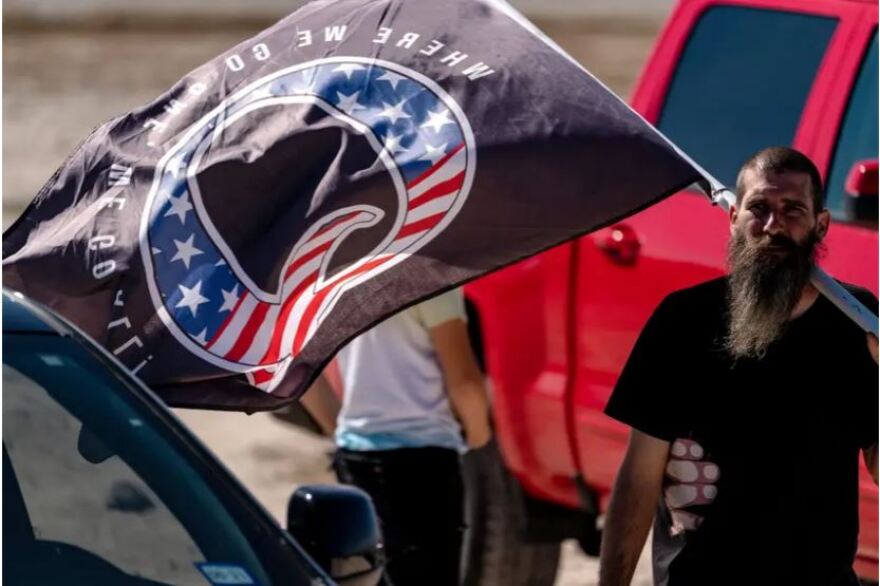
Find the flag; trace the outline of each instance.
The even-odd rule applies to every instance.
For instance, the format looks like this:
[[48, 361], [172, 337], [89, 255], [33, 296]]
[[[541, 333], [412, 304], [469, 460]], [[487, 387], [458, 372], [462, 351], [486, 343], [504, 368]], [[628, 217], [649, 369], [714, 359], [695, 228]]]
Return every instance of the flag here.
[[100, 125], [69, 157], [3, 238], [4, 284], [50, 306], [92, 336], [173, 406], [252, 410], [274, 408], [300, 395], [339, 348], [359, 333], [406, 306], [622, 218], [704, 178], [664, 137], [504, 2], [482, 0], [341, 0], [314, 2], [192, 72], [155, 101]]

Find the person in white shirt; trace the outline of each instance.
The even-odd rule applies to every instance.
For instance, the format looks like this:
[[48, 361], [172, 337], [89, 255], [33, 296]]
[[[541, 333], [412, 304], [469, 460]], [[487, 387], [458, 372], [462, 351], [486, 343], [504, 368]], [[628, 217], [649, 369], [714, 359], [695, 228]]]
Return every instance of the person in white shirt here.
[[458, 585], [464, 517], [464, 493], [459, 456], [469, 448], [483, 447], [491, 438], [488, 396], [467, 332], [464, 299], [460, 289], [455, 289], [399, 313], [353, 340], [337, 354], [344, 387], [342, 405], [337, 414], [330, 388], [323, 375], [301, 401], [327, 432], [332, 431], [338, 448], [334, 465], [339, 480], [362, 488], [372, 497], [382, 526], [388, 563], [386, 572], [394, 585]]

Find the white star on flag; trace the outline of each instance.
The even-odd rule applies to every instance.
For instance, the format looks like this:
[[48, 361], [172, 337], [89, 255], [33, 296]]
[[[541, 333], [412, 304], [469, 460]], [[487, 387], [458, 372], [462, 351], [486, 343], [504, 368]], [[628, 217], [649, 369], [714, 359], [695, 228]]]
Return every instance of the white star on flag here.
[[179, 241], [175, 239], [173, 241], [177, 249], [176, 254], [172, 257], [171, 262], [178, 261], [178, 260], [182, 261], [187, 269], [189, 269], [192, 257], [202, 254], [204, 254], [204, 252], [194, 246], [194, 234], [191, 234], [189, 238], [184, 242]]
[[386, 134], [383, 140], [385, 149], [393, 156], [399, 152], [406, 152], [407, 149], [403, 148], [400, 144], [403, 135], [395, 135], [389, 130]]
[[193, 288], [188, 288], [183, 285], [177, 285], [183, 294], [182, 298], [174, 308], [179, 308], [186, 307], [190, 309], [193, 317], [196, 317], [197, 312], [199, 305], [209, 302], [209, 299], [201, 295], [201, 291], [202, 281], [198, 281]]
[[428, 112], [429, 119], [420, 126], [423, 128], [433, 128], [434, 132], [439, 132], [442, 128], [444, 126], [448, 124], [453, 124], [453, 121], [449, 119], [449, 111], [445, 109], [442, 109], [438, 112]]
[[169, 194], [168, 199], [171, 204], [170, 209], [165, 213], [164, 217], [175, 215], [177, 215], [183, 225], [186, 221], [186, 215], [193, 207], [188, 199], [188, 193], [184, 192], [181, 196], [175, 197]]
[[445, 156], [448, 143], [445, 143], [438, 147], [435, 147], [425, 142], [426, 153], [417, 160], [424, 161], [430, 161], [431, 165], [436, 165], [437, 162]]
[[381, 77], [376, 78], [376, 81], [386, 81], [390, 83], [392, 87], [392, 89], [396, 91], [397, 84], [401, 81], [408, 79], [404, 76], [393, 73], [387, 70]]
[[362, 70], [363, 66], [357, 64], [349, 63], [344, 63], [337, 67], [332, 71], [337, 72], [344, 72], [347, 78], [350, 79], [353, 72]]
[[407, 100], [402, 100], [401, 102], [393, 106], [387, 103], [383, 102], [384, 109], [376, 116], [381, 117], [385, 117], [389, 118], [392, 124], [396, 123], [399, 119], [412, 117], [410, 115], [403, 111], [403, 107], [406, 101]]
[[350, 95], [345, 95], [340, 92], [336, 92], [338, 102], [337, 105], [339, 109], [349, 115], [353, 112], [360, 109], [367, 109], [358, 102], [359, 90]]
[[214, 266], [218, 267], [220, 266], [224, 266], [227, 264], [225, 260], [221, 258], [221, 259], [216, 262]]
[[238, 301], [238, 285], [236, 284], [231, 291], [221, 290], [221, 293], [223, 297], [223, 303], [218, 310], [218, 313], [228, 311], [232, 311], [235, 307]]
[[197, 335], [191, 337], [201, 345], [204, 346], [207, 344], [207, 328], [205, 328]]

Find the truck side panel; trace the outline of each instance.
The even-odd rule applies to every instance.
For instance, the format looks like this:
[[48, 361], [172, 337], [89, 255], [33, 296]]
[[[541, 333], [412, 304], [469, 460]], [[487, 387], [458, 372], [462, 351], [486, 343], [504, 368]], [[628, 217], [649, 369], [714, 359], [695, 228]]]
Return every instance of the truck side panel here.
[[577, 470], [571, 454], [564, 399], [569, 378], [568, 367], [569, 340], [565, 333], [570, 326], [572, 244], [566, 244], [498, 271], [465, 287], [468, 300], [475, 306], [479, 316], [484, 346], [486, 364], [491, 384], [497, 437], [508, 467], [531, 495], [573, 506], [578, 504], [573, 478]]

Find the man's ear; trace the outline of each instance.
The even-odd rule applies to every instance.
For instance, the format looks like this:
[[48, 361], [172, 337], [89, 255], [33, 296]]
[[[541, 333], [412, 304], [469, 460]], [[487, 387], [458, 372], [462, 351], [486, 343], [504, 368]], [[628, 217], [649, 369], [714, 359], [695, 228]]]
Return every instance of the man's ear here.
[[729, 226], [730, 232], [732, 235], [735, 229], [735, 224], [738, 216], [738, 212], [736, 204], [732, 204], [729, 208]]
[[820, 240], [824, 239], [827, 234], [829, 227], [831, 218], [830, 213], [827, 209], [824, 209], [817, 214], [817, 219], [816, 232]]

